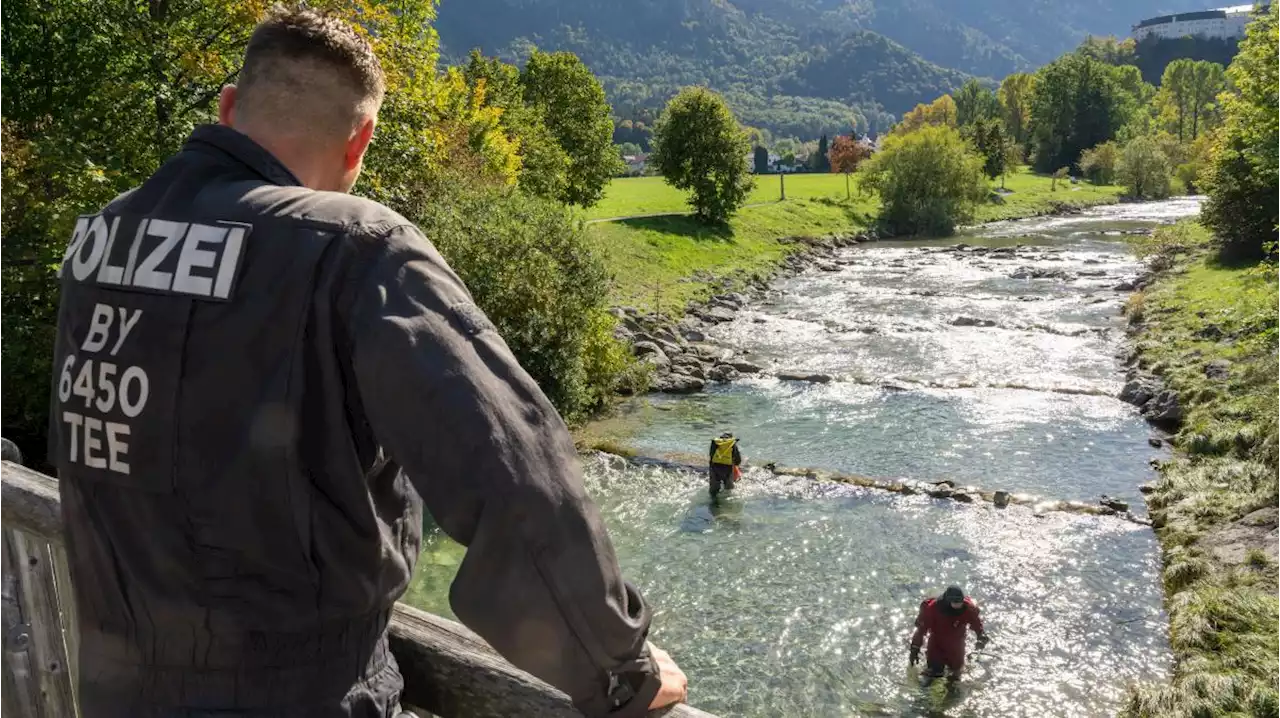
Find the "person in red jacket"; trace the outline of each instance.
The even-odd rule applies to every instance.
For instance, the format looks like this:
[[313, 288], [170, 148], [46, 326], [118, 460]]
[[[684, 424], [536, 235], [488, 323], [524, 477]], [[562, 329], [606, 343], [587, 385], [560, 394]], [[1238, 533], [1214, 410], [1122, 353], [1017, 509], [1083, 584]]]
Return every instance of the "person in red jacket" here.
[[939, 597], [922, 601], [915, 624], [916, 630], [911, 640], [910, 655], [910, 665], [918, 664], [920, 650], [928, 635], [928, 645], [926, 653], [926, 685], [950, 670], [947, 681], [949, 687], [959, 680], [964, 668], [967, 629], [972, 628], [977, 636], [976, 648], [980, 650], [989, 642], [976, 603], [965, 596], [961, 587], [951, 586]]

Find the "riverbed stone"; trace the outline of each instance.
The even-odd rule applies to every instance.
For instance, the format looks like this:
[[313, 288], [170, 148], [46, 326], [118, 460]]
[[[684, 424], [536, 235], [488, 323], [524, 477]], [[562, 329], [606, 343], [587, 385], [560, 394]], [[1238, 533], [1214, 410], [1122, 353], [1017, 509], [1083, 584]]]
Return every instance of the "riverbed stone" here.
[[1125, 280], [1118, 283], [1111, 288], [1115, 291], [1133, 291], [1136, 287], [1133, 281]]
[[1175, 424], [1181, 421], [1183, 414], [1176, 393], [1168, 389], [1164, 389], [1143, 406], [1143, 413], [1151, 422]]
[[640, 335], [639, 339], [632, 346], [633, 354], [638, 357], [642, 357], [653, 354], [663, 354], [665, 359], [665, 354], [658, 344], [646, 338], [641, 338], [646, 335]]
[[779, 380], [798, 381], [823, 384], [831, 382], [833, 379], [832, 375], [817, 373], [797, 373], [783, 372], [776, 375]]
[[736, 379], [739, 375], [738, 371], [732, 366], [725, 364], [714, 366], [707, 374], [711, 380], [722, 382], [728, 382]]
[[1129, 504], [1122, 500], [1103, 495], [1100, 500], [1099, 504], [1114, 511], [1123, 513], [1129, 511]]
[[681, 328], [681, 334], [686, 341], [693, 342], [703, 342], [708, 339], [707, 335], [702, 330], [694, 328]]
[[1147, 375], [1136, 374], [1131, 376], [1124, 386], [1119, 396], [1120, 400], [1133, 405], [1141, 407], [1147, 404], [1160, 390], [1158, 383], [1154, 378]]
[[763, 367], [746, 360], [739, 359], [726, 362], [725, 363], [740, 373], [749, 374], [753, 374], [763, 372]]
[[951, 326], [968, 327], [994, 327], [998, 323], [993, 320], [976, 318], [967, 316], [957, 316], [950, 321]]
[[653, 383], [653, 391], [676, 394], [689, 394], [701, 391], [705, 386], [705, 381], [685, 374], [673, 372], [673, 373], [655, 379]]
[[1003, 508], [1007, 507], [1010, 501], [1010, 492], [1002, 490], [998, 490], [994, 492], [992, 502], [998, 508]]
[[1148, 440], [1149, 445], [1154, 448], [1161, 448], [1163, 445], [1163, 440], [1158, 437], [1150, 437]]
[[735, 315], [734, 311], [724, 306], [711, 306], [701, 311], [696, 315], [707, 323], [716, 324], [725, 323], [733, 321]]

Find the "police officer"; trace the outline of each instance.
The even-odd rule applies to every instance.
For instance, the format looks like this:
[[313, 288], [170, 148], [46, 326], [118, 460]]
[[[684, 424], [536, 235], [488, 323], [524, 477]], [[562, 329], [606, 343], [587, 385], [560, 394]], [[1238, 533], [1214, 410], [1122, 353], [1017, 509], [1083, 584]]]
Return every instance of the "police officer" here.
[[652, 612], [635, 589], [624, 582], [598, 511], [584, 492], [572, 441], [562, 421], [436, 250], [409, 221], [379, 204], [350, 196], [384, 96], [382, 71], [369, 46], [347, 25], [308, 11], [280, 10], [259, 25], [249, 41], [238, 85], [222, 90], [218, 125], [201, 127], [148, 181], [77, 223], [60, 272], [62, 287], [54, 372], [50, 446], [58, 471], [80, 627], [80, 704], [84, 718], [195, 715], [345, 717], [395, 716], [403, 683], [386, 643], [390, 609], [407, 587], [420, 548], [423, 502], [446, 533], [469, 548], [450, 592], [455, 613], [516, 665], [563, 689], [588, 716], [633, 716], [685, 698], [685, 677], [665, 653], [646, 642]]

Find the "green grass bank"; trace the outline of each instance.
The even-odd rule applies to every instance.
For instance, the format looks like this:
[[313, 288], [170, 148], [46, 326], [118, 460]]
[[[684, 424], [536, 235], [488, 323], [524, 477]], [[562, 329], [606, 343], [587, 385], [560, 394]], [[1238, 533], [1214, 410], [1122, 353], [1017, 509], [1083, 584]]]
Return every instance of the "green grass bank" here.
[[[802, 174], [785, 176], [786, 201], [780, 201], [779, 175], [760, 175], [747, 205], [724, 227], [707, 227], [684, 215], [641, 217], [635, 215], [687, 212], [686, 194], [666, 185], [660, 177], [614, 179], [601, 202], [586, 214], [587, 220], [626, 216], [632, 218], [589, 224], [588, 229], [593, 242], [614, 278], [611, 304], [628, 305], [647, 311], [678, 312], [688, 302], [708, 295], [715, 278], [738, 273], [766, 272], [796, 246], [778, 241], [782, 238], [859, 231], [870, 227], [880, 206], [876, 195], [859, 190], [857, 174], [850, 177], [850, 193], [846, 198], [845, 177], [839, 174]], [[984, 222], [1048, 214], [1068, 208], [1117, 202], [1122, 188], [1058, 182], [1056, 192], [1050, 177], [1034, 174], [1025, 168], [1006, 177], [1005, 187], [1012, 192], [979, 207], [974, 221]]]
[[1157, 272], [1152, 283], [1131, 298], [1127, 311], [1136, 331], [1136, 362], [1177, 394], [1184, 418], [1174, 439], [1175, 457], [1161, 466], [1161, 474], [1147, 500], [1164, 553], [1163, 579], [1170, 620], [1170, 640], [1176, 663], [1172, 682], [1135, 690], [1125, 715], [1146, 717], [1277, 716], [1278, 665], [1276, 536], [1277, 516], [1277, 280], [1275, 265], [1227, 266], [1216, 261], [1207, 229], [1187, 221], [1139, 242], [1139, 252], [1148, 256]]

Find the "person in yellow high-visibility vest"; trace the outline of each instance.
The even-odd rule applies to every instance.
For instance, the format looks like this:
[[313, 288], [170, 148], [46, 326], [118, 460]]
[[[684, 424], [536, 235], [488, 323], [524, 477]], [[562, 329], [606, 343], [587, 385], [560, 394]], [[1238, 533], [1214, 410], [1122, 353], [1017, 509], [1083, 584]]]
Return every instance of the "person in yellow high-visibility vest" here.
[[739, 466], [741, 462], [741, 456], [737, 440], [732, 433], [726, 432], [719, 437], [712, 440], [709, 454], [710, 466], [710, 495], [714, 500], [722, 489], [727, 490], [732, 489], [739, 473]]

